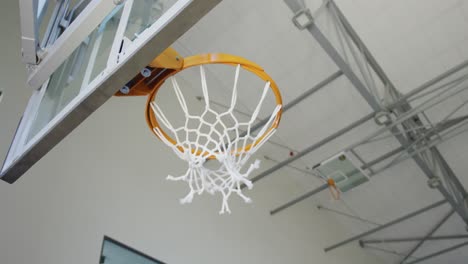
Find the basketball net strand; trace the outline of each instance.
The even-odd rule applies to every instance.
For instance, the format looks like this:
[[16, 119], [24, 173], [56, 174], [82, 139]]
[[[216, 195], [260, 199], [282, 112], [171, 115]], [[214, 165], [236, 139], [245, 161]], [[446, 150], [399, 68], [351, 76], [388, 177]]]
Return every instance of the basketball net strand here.
[[[200, 116], [195, 116], [190, 114], [184, 97], [174, 76], [169, 77], [180, 105], [185, 115], [185, 122], [183, 126], [177, 128], [172, 125], [158, 105], [153, 101], [150, 105], [155, 115], [170, 132], [175, 140], [175, 144], [170, 142], [159, 128], [155, 127], [154, 131], [159, 138], [175, 152], [177, 156], [188, 163], [188, 168], [184, 175], [176, 177], [169, 175], [167, 179], [173, 181], [183, 181], [187, 183], [190, 189], [189, 193], [179, 201], [183, 204], [192, 202], [195, 193], [199, 195], [205, 192], [212, 194], [218, 193], [222, 194], [222, 206], [219, 213], [231, 212], [227, 203], [232, 193], [236, 194], [248, 204], [252, 200], [242, 193], [243, 184], [250, 189], [254, 186], [248, 178], [252, 171], [259, 168], [260, 161], [256, 160], [244, 169], [249, 159], [276, 131], [274, 124], [275, 118], [281, 109], [281, 105], [277, 105], [268, 120], [256, 135], [252, 135], [251, 129], [259, 113], [270, 86], [270, 82], [266, 82], [260, 101], [248, 122], [239, 122], [233, 113], [237, 98], [237, 88], [239, 76], [240, 65], [237, 64], [230, 108], [224, 112], [219, 113], [210, 108], [210, 103], [204, 67], [200, 66], [201, 83], [205, 106], [204, 110]], [[219, 168], [213, 170], [204, 166], [209, 157], [216, 159], [220, 164]], [[198, 124], [198, 128], [189, 128], [189, 122], [193, 124], [194, 120]], [[224, 121], [227, 117], [235, 124], [230, 126]], [[214, 121], [207, 120], [207, 115], [215, 115]], [[207, 133], [201, 131], [202, 126], [209, 126]], [[245, 130], [245, 136], [241, 136], [241, 128]]]

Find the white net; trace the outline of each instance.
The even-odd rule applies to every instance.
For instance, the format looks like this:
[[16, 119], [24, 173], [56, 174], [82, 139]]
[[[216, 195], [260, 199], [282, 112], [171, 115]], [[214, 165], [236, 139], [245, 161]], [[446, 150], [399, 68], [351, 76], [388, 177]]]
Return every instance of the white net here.
[[[276, 117], [281, 109], [281, 105], [276, 106], [268, 120], [254, 136], [252, 127], [257, 118], [265, 98], [270, 88], [270, 82], [266, 82], [259, 102], [248, 122], [240, 122], [233, 113], [237, 98], [237, 93], [240, 65], [238, 65], [235, 74], [235, 78], [230, 107], [226, 111], [219, 113], [211, 108], [204, 67], [200, 66], [201, 83], [205, 105], [204, 110], [200, 116], [191, 115], [188, 110], [186, 102], [175, 76], [169, 78], [185, 116], [185, 122], [183, 126], [175, 127], [169, 121], [159, 106], [153, 101], [151, 105], [153, 111], [158, 120], [167, 128], [166, 132], [171, 134], [176, 143], [174, 144], [167, 139], [159, 128], [155, 127], [154, 131], [165, 144], [172, 148], [179, 158], [188, 162], [188, 168], [185, 174], [177, 177], [169, 175], [166, 179], [174, 181], [183, 181], [187, 183], [190, 189], [189, 193], [179, 201], [184, 204], [191, 202], [195, 194], [199, 195], [205, 192], [212, 194], [218, 193], [222, 194], [222, 206], [219, 214], [230, 213], [228, 199], [234, 192], [246, 202], [252, 201], [242, 193], [242, 187], [252, 188], [252, 182], [247, 178], [253, 170], [259, 168], [259, 159], [252, 163], [245, 170], [244, 168], [252, 154], [266, 142], [276, 131], [274, 122], [278, 121]], [[208, 159], [216, 159], [220, 165], [215, 169], [207, 168]], [[190, 125], [196, 123], [196, 128]]]

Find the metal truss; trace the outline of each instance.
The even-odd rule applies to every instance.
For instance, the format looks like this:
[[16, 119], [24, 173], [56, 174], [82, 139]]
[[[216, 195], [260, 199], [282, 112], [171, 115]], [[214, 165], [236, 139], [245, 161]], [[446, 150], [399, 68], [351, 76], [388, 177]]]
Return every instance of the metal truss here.
[[391, 221], [374, 228], [362, 233], [335, 244], [327, 247], [324, 249], [326, 253], [327, 252], [360, 239], [365, 237], [369, 235], [382, 230], [389, 227], [414, 217], [445, 204], [448, 201], [444, 200], [442, 200], [437, 202], [418, 210]]
[[[416, 263], [452, 251], [468, 244], [464, 242], [454, 246], [414, 260], [413, 254], [428, 240], [445, 239], [460, 239], [465, 237], [455, 236], [435, 237], [431, 236], [455, 213], [468, 225], [468, 215], [467, 192], [439, 150], [436, 145], [456, 134], [460, 133], [460, 129], [468, 123], [468, 116], [452, 117], [466, 102], [458, 106], [442, 120], [435, 124], [431, 123], [424, 111], [468, 89], [468, 73], [460, 77], [455, 75], [468, 69], [468, 60], [404, 95], [398, 92], [336, 5], [332, 0], [324, 1], [324, 5], [320, 8], [320, 12], [328, 12], [333, 19], [337, 33], [341, 39], [341, 47], [335, 47], [315, 23], [314, 17], [302, 0], [284, 0], [294, 14], [293, 23], [301, 30], [307, 30], [336, 64], [341, 72], [357, 90], [373, 110], [371, 114], [365, 116], [333, 134], [299, 152], [294, 156], [277, 164], [259, 175], [253, 177], [253, 182], [258, 181], [287, 165], [372, 119], [382, 113], [389, 117], [389, 122], [384, 122], [381, 129], [345, 149], [352, 152], [360, 145], [379, 140], [387, 133], [398, 140], [401, 146], [367, 163], [363, 162], [361, 169], [372, 169], [371, 176], [376, 174], [407, 159], [412, 159], [428, 179], [428, 185], [441, 193], [445, 199], [365, 232], [325, 248], [326, 252], [365, 237], [376, 232], [389, 227], [446, 203], [451, 204], [451, 210], [422, 238], [401, 238], [400, 240], [414, 239], [419, 242], [401, 259], [400, 263]], [[270, 214], [275, 214], [326, 189], [328, 185], [324, 184], [272, 210]], [[430, 97], [414, 108], [408, 102]], [[376, 169], [371, 167], [387, 161], [386, 165]], [[373, 240], [361, 240], [362, 247]]]

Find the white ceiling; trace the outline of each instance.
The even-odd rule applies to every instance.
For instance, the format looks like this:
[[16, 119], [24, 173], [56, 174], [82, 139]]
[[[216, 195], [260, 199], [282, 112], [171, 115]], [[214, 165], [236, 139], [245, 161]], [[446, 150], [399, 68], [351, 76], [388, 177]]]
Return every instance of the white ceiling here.
[[[403, 94], [468, 58], [468, 4], [463, 1], [336, 1], [395, 85]], [[292, 14], [282, 1], [224, 1], [173, 45], [184, 55], [212, 52], [222, 52], [240, 55], [258, 63], [277, 81], [286, 103], [313, 86], [338, 69], [308, 33], [298, 31], [289, 20]], [[388, 221], [441, 199], [441, 195], [427, 187], [425, 176], [412, 161], [406, 161], [377, 175], [368, 183], [344, 195], [342, 202], [331, 202], [327, 192], [308, 200], [380, 223]], [[372, 111], [346, 79], [340, 78], [301, 103], [285, 114], [278, 132], [271, 140], [287, 146], [292, 150], [302, 150]], [[338, 152], [377, 128], [371, 121], [291, 164], [296, 167], [306, 169]], [[321, 185], [321, 181], [309, 175], [302, 175], [296, 171], [285, 168], [261, 181], [256, 185], [273, 185], [276, 177], [286, 177], [297, 184], [284, 188], [284, 195], [271, 197], [278, 205], [304, 192]], [[446, 206], [388, 230], [380, 232], [378, 236], [422, 236], [447, 212]], [[396, 140], [389, 139], [358, 148], [358, 152], [368, 161], [399, 146]], [[285, 160], [289, 154], [288, 150], [268, 143], [257, 156], [261, 158], [265, 155], [276, 160]], [[463, 223], [455, 215], [440, 233], [450, 234], [464, 232]], [[359, 233], [371, 227], [348, 219], [341, 219], [350, 230], [342, 238]], [[450, 108], [450, 102], [428, 112], [433, 121], [439, 120]], [[418, 252], [416, 256], [428, 254], [430, 250], [451, 246], [450, 242], [437, 242]], [[387, 249], [405, 253], [415, 244], [383, 245]], [[230, 94], [225, 89], [219, 94], [213, 89], [214, 99], [227, 105]], [[252, 97], [259, 98], [247, 92], [240, 100], [249, 107], [240, 109], [246, 111], [253, 109]], [[468, 256], [455, 252], [444, 257], [444, 261], [455, 262]], [[453, 166], [468, 187], [468, 177], [462, 174], [463, 170]], [[399, 258], [385, 253], [379, 255], [391, 262]], [[318, 7], [322, 1], [306, 1], [312, 9]], [[271, 161], [264, 160], [261, 171], [275, 164]], [[332, 28], [325, 21], [321, 20], [325, 33]], [[454, 140], [460, 142], [467, 135], [463, 135]], [[448, 148], [441, 148], [446, 153]]]
[[[371, 0], [336, 0], [339, 6], [400, 92], [407, 92], [429, 79], [468, 58], [468, 1], [458, 0]], [[245, 57], [259, 64], [277, 81], [286, 103], [335, 72], [337, 68], [308, 33], [298, 31], [291, 22], [291, 12], [282, 1], [256, 0], [225, 0], [173, 45], [183, 56], [209, 52], [219, 52], [230, 53]], [[412, 161], [406, 161], [373, 177], [371, 181], [344, 195], [341, 201], [332, 201], [328, 193], [323, 193], [303, 203], [320, 204], [380, 223], [388, 221], [436, 201], [442, 198], [440, 194], [427, 188], [425, 177]], [[285, 114], [278, 132], [271, 140], [288, 146], [292, 150], [301, 150], [371, 112], [370, 108], [346, 79], [340, 78]], [[271, 209], [323, 183], [309, 175], [303, 175], [291, 169], [285, 168], [255, 184]], [[6, 88], [4, 101], [0, 105], [0, 157], [5, 155], [16, 125], [29, 95], [28, 90], [23, 87], [8, 87], [18, 84], [5, 73], [1, 73], [2, 85]], [[312, 166], [338, 152], [378, 128], [373, 122], [368, 123], [331, 142], [292, 164], [302, 169]], [[444, 206], [438, 209], [388, 230], [378, 233], [375, 237], [421, 236], [445, 214], [449, 207]], [[464, 155], [468, 150], [465, 134], [441, 145], [441, 150], [468, 189], [468, 176], [463, 174], [466, 170]], [[358, 151], [366, 161], [398, 146], [397, 142], [390, 139], [372, 146], [362, 148]], [[2, 41], [2, 49], [19, 50], [19, 31], [1, 22], [1, 29], [8, 41]], [[337, 218], [347, 229], [342, 238], [359, 233], [372, 226], [337, 216], [330, 213], [316, 211]], [[289, 157], [289, 150], [267, 143], [257, 156], [261, 158], [266, 155], [276, 160], [283, 160]], [[459, 263], [468, 258], [467, 251], [460, 250], [426, 263]], [[465, 232], [462, 224], [454, 215], [439, 234], [450, 234]], [[421, 256], [451, 244], [432, 241], [415, 255]], [[24, 67], [19, 63], [11, 64], [9, 73], [14, 72], [16, 78], [25, 79]], [[251, 110], [254, 104], [252, 93], [246, 92], [239, 97], [245, 107]], [[212, 89], [214, 101], [228, 100], [229, 94], [223, 89]], [[388, 249], [405, 253], [412, 244], [384, 245]], [[18, 61], [18, 54], [2, 52], [4, 61]], [[390, 254], [375, 253], [390, 263], [398, 259]], [[194, 97], [200, 93], [188, 90], [189, 103], [199, 104]], [[128, 104], [143, 109], [144, 100], [134, 99]], [[275, 164], [271, 160], [262, 160], [262, 171]], [[122, 104], [115, 97], [109, 104], [117, 110]], [[171, 111], [176, 104], [165, 101], [164, 107]], [[140, 131], [145, 129], [142, 110], [140, 127], [134, 128]], [[155, 141], [152, 137], [140, 139], [143, 143]], [[311, 7], [317, 6], [320, 0], [308, 2]], [[440, 109], [431, 115], [435, 117], [447, 109]], [[93, 149], [99, 149], [99, 142], [94, 142]], [[269, 188], [282, 191], [268, 193]], [[106, 121], [106, 116], [101, 115], [102, 122]], [[153, 153], [140, 153], [147, 157]], [[97, 132], [103, 128], [96, 127]], [[6, 13], [14, 17], [18, 15]]]

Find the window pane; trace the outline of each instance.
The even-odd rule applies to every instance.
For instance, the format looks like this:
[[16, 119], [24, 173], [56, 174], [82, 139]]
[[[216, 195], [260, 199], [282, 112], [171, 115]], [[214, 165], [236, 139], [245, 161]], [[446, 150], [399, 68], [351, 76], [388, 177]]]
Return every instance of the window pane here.
[[102, 251], [100, 259], [100, 264], [163, 264], [163, 263], [131, 248], [109, 238], [105, 238], [103, 244]]

